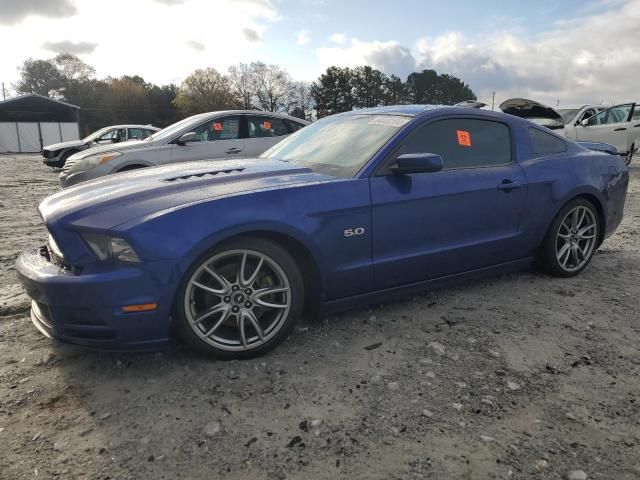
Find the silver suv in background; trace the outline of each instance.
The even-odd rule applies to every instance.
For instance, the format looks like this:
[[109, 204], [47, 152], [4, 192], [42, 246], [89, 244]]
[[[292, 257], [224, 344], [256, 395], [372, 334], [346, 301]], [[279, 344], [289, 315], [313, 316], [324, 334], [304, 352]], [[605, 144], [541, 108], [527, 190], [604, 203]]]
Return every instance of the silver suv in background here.
[[108, 144], [118, 143], [131, 140], [142, 140], [160, 130], [160, 129], [151, 125], [132, 125], [116, 125], [105, 127], [95, 132], [80, 140], [74, 140], [45, 146], [41, 152], [43, 159], [43, 163], [48, 166], [62, 168], [69, 157], [74, 154], [96, 146]]
[[261, 111], [221, 111], [195, 115], [174, 124], [152, 135], [145, 140], [118, 145], [106, 145], [90, 149], [71, 156], [67, 161], [60, 175], [61, 186], [65, 188], [87, 180], [94, 179], [108, 174], [164, 164], [195, 160], [256, 157], [288, 135], [305, 126], [309, 122], [288, 115]]

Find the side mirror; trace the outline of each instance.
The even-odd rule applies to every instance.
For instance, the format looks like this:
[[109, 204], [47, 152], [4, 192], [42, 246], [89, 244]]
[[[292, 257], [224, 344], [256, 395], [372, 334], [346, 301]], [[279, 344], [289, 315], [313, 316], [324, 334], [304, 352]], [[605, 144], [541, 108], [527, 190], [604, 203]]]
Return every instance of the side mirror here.
[[587, 127], [589, 124], [588, 119], [585, 119], [581, 121], [580, 124], [581, 125], [585, 127]]
[[194, 132], [188, 132], [180, 136], [175, 142], [179, 145], [184, 145], [191, 142], [196, 142], [197, 140], [197, 134]]
[[428, 153], [412, 153], [398, 156], [395, 163], [390, 168], [393, 173], [398, 174], [431, 173], [440, 171], [443, 167], [443, 161], [440, 155]]

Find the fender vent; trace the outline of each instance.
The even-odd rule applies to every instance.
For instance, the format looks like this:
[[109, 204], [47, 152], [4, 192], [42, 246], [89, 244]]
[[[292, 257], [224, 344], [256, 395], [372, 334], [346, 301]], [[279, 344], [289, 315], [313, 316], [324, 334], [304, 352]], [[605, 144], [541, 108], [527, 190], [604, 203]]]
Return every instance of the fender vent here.
[[235, 172], [241, 172], [245, 170], [244, 168], [233, 168], [235, 169], [219, 170], [195, 174], [180, 176], [169, 178], [164, 179], [163, 181], [168, 182], [172, 182], [180, 180], [185, 180], [195, 178], [202, 178], [206, 176], [214, 176], [220, 174], [229, 174]]

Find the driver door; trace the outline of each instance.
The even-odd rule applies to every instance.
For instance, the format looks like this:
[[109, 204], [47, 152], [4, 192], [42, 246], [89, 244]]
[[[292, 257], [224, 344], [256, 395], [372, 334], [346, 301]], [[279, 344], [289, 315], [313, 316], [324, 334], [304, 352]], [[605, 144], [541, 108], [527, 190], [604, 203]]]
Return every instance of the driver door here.
[[[520, 166], [513, 159], [510, 128], [502, 122], [471, 118], [452, 118], [423, 125], [410, 134], [388, 161], [387, 166], [370, 179], [372, 206], [372, 252], [376, 288], [383, 289], [455, 274], [526, 257], [525, 247], [520, 240], [519, 222], [524, 210], [527, 180]], [[431, 173], [396, 174], [389, 168], [397, 156], [408, 153], [434, 153], [443, 158], [443, 170]]]
[[621, 152], [626, 152], [629, 148], [629, 139], [632, 127], [631, 122], [631, 116], [634, 104], [624, 104], [612, 107], [597, 114], [588, 119], [586, 126], [581, 124], [576, 126], [576, 136], [578, 141], [602, 142], [614, 145]]
[[245, 146], [244, 129], [243, 123], [244, 116], [236, 116], [218, 117], [207, 121], [191, 130], [196, 134], [196, 141], [191, 142], [181, 145], [176, 142], [172, 149], [172, 162], [212, 159], [227, 159], [244, 157]]

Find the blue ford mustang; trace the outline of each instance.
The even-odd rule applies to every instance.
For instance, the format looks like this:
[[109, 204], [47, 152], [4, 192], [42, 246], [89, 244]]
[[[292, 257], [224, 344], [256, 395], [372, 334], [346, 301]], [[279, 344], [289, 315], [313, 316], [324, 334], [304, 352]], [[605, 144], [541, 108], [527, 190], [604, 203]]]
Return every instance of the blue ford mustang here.
[[32, 302], [32, 321], [42, 333], [66, 342], [111, 349], [150, 349], [165, 345], [174, 329], [194, 347], [221, 358], [247, 357], [263, 353], [285, 339], [304, 309], [334, 310], [476, 275], [511, 271], [535, 265], [556, 276], [571, 277], [585, 268], [602, 241], [616, 229], [622, 218], [628, 182], [627, 168], [619, 155], [587, 149], [530, 122], [501, 113], [452, 107], [407, 106], [362, 110], [325, 118], [285, 139], [257, 159], [184, 163], [110, 176], [51, 195], [38, 206], [50, 236], [46, 246], [26, 252], [17, 260], [17, 272]]

